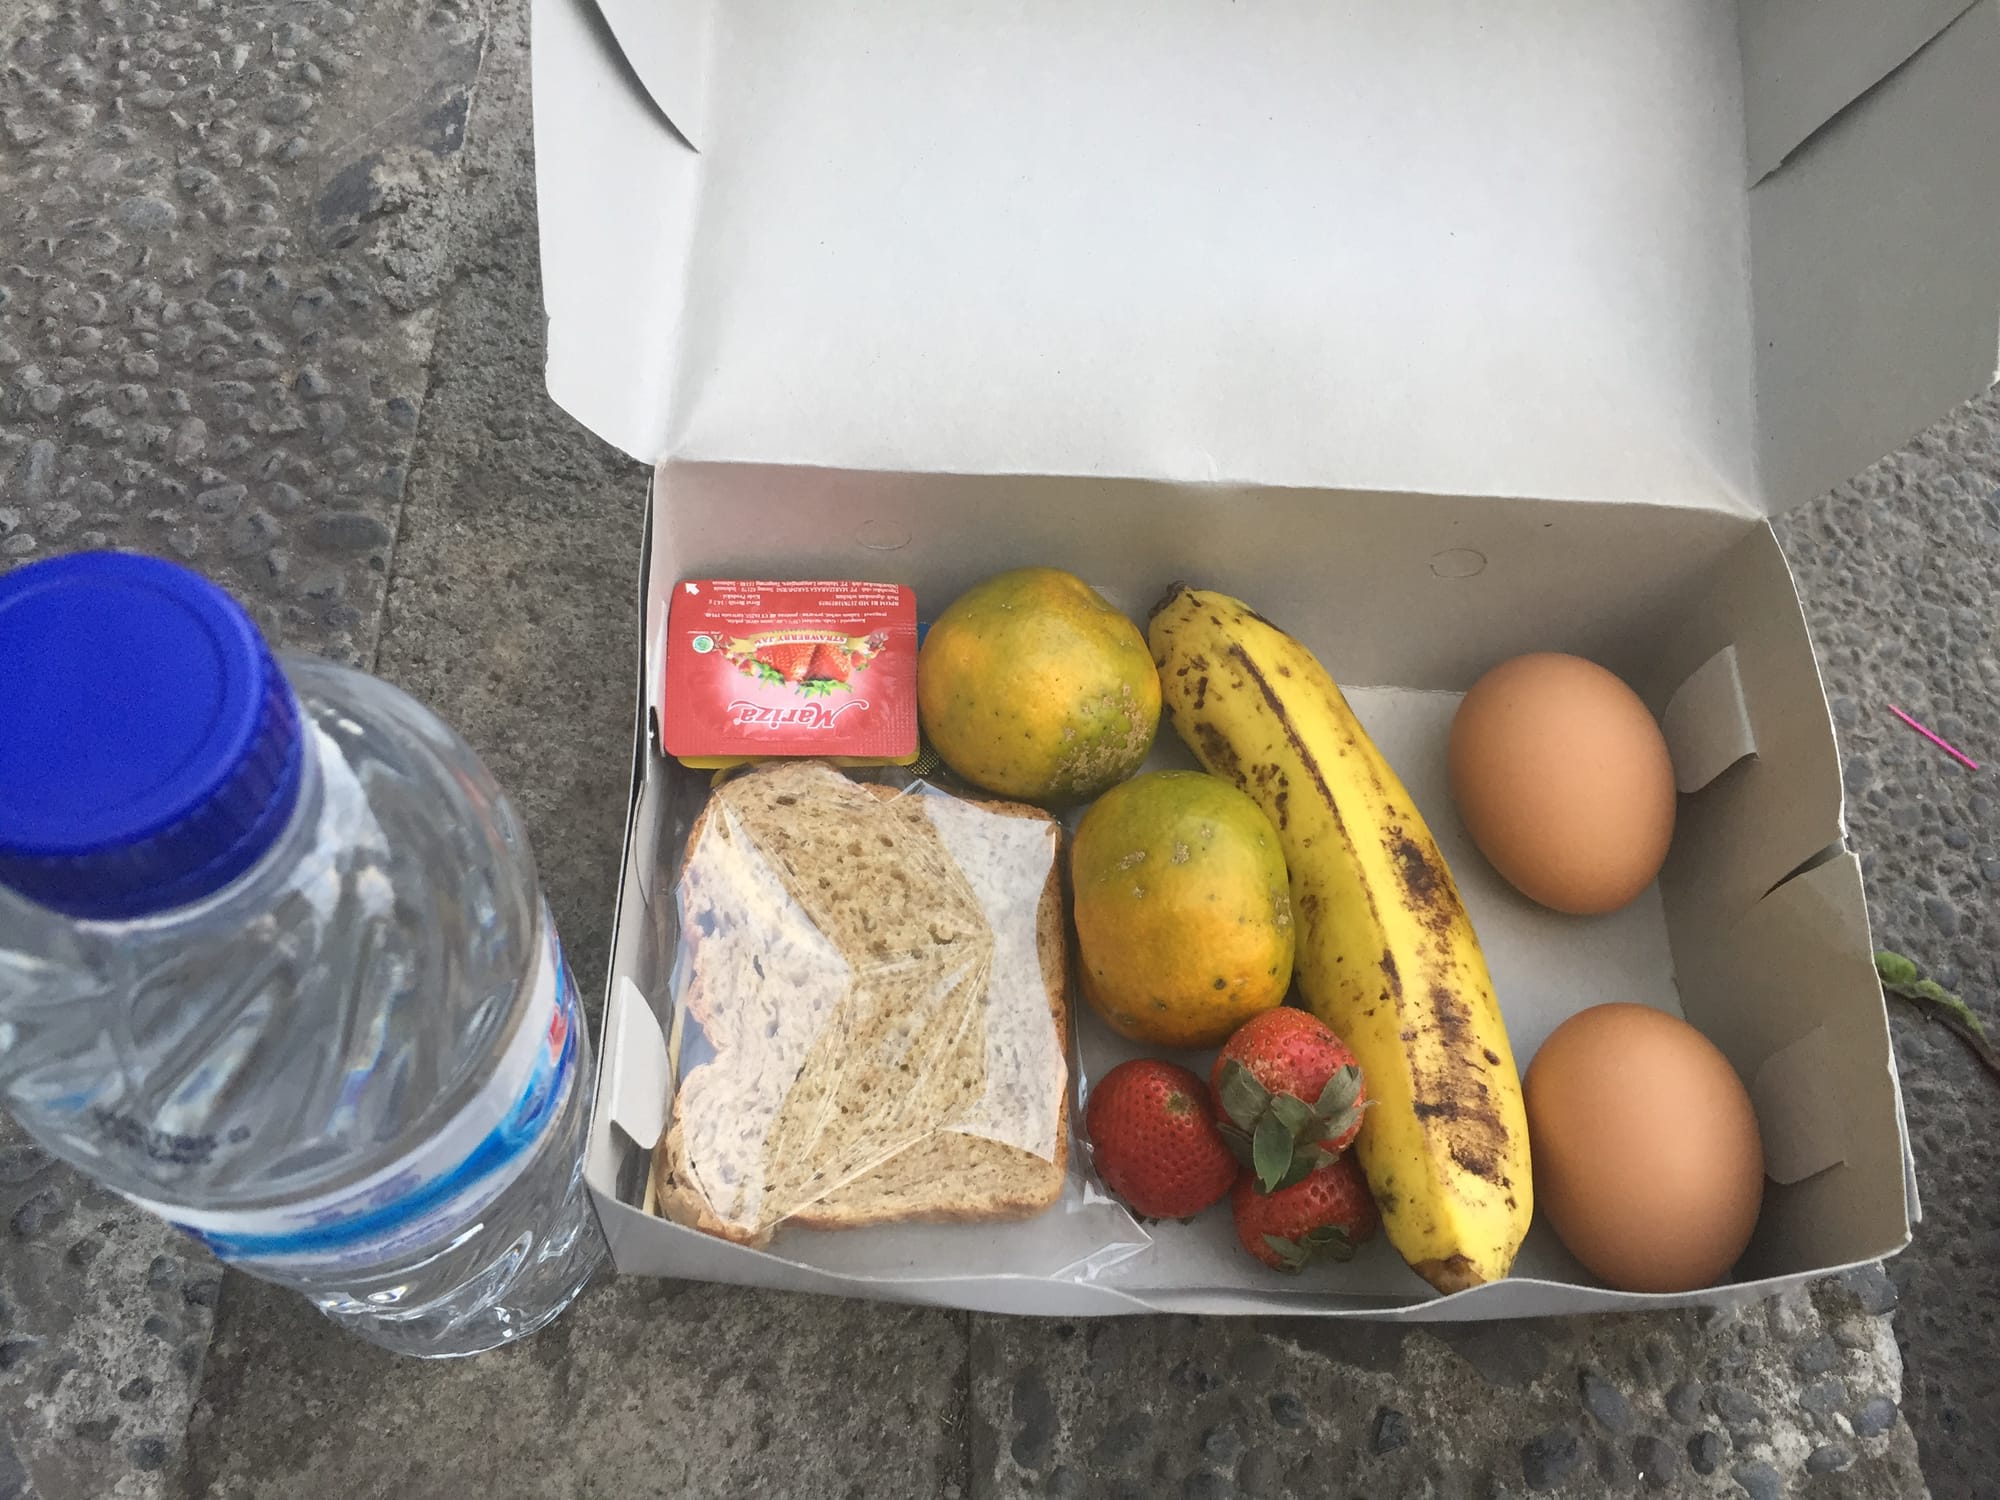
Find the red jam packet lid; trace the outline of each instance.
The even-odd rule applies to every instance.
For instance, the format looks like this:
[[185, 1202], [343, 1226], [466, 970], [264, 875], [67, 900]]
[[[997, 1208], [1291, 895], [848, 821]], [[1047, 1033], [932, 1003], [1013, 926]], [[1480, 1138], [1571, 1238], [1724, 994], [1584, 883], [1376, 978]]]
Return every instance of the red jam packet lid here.
[[915, 598], [907, 587], [877, 583], [686, 580], [676, 586], [669, 610], [661, 734], [662, 752], [691, 763], [726, 764], [763, 757], [816, 756], [863, 762], [908, 763], [918, 753]]

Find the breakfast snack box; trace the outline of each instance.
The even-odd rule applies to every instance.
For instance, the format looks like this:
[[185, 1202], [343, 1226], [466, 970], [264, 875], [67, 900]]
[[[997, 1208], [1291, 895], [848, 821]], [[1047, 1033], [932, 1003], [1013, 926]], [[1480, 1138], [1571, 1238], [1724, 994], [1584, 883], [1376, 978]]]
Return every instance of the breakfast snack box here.
[[[1900, 1248], [1917, 1208], [1856, 856], [1845, 844], [1839, 759], [1803, 618], [1769, 519], [1839, 482], [1993, 379], [2000, 350], [2000, 0], [1895, 6], [1712, 0], [1260, 7], [1196, 0], [884, 7], [535, 0], [534, 66], [551, 394], [595, 432], [655, 468], [644, 570], [644, 709], [657, 710], [669, 595], [684, 577], [865, 577], [908, 585], [929, 614], [999, 569], [1042, 564], [1075, 572], [1136, 620], [1179, 578], [1249, 601], [1321, 658], [1416, 801], [1461, 886], [1521, 1065], [1569, 1014], [1614, 999], [1680, 1014], [1718, 1046], [1751, 1090], [1770, 1168], [1762, 1217], [1731, 1285], [1663, 1299], [1604, 1288], [1537, 1225], [1507, 1279], [1439, 1298], [1378, 1243], [1347, 1266], [1281, 1282], [1207, 1223], [1148, 1225], [1142, 1254], [1106, 1257], [1115, 1228], [1080, 1201], [1018, 1223], [800, 1231], [759, 1250], [667, 1223], [640, 1206], [667, 1114], [673, 876], [708, 780], [661, 753], [643, 709], [588, 1175], [620, 1270], [1060, 1316], [1153, 1310], [1461, 1319], [1741, 1300]], [[1666, 729], [1680, 793], [1675, 842], [1659, 881], [1615, 915], [1583, 922], [1531, 907], [1485, 865], [1450, 807], [1443, 750], [1457, 698], [1494, 662], [1532, 650], [1588, 656], [1628, 682]], [[1078, 1015], [1076, 1060], [1088, 1079], [1124, 1055], [1092, 1017]]]

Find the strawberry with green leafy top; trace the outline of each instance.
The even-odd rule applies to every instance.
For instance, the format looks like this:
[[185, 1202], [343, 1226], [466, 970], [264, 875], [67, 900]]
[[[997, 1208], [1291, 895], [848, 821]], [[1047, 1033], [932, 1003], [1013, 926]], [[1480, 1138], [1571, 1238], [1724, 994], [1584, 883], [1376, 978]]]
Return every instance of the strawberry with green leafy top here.
[[1344, 1151], [1359, 1132], [1368, 1101], [1362, 1073], [1352, 1053], [1331, 1029], [1306, 1011], [1281, 1006], [1253, 1017], [1232, 1035], [1221, 1050], [1211, 1074], [1210, 1084], [1224, 1140], [1266, 1193], [1293, 1185]]
[[1270, 1267], [1297, 1273], [1316, 1259], [1349, 1260], [1358, 1246], [1374, 1236], [1381, 1220], [1363, 1173], [1353, 1155], [1342, 1155], [1315, 1169], [1299, 1181], [1269, 1194], [1260, 1190], [1254, 1174], [1244, 1171], [1231, 1192], [1231, 1207], [1238, 1238], [1249, 1253]]

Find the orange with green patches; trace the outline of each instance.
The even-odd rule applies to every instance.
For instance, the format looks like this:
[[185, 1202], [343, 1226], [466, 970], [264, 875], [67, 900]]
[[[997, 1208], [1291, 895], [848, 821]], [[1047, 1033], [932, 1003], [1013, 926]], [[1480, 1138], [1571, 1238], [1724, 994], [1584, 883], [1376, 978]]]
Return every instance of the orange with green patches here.
[[1253, 799], [1219, 778], [1199, 772], [1163, 771], [1140, 776], [1106, 793], [1083, 816], [1072, 844], [1072, 881], [1083, 993], [1100, 1015], [1120, 1034], [1155, 1045], [1185, 1049], [1218, 1045], [1248, 1019], [1281, 1003], [1291, 982], [1296, 941], [1287, 869], [1275, 828]]
[[1158, 726], [1161, 698], [1158, 676], [1138, 627], [1076, 576], [1053, 568], [1027, 568], [991, 577], [957, 599], [932, 623], [918, 658], [918, 700], [922, 726], [933, 748], [956, 773], [982, 788], [1014, 798], [1056, 804], [1086, 801], [1134, 773], [1150, 750]]

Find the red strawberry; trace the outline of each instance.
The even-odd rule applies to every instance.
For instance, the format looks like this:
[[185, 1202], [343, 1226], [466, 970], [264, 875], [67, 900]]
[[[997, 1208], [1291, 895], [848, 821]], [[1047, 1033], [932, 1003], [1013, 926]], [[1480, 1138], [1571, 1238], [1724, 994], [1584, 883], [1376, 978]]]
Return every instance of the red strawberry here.
[[1239, 1240], [1251, 1255], [1277, 1269], [1297, 1272], [1316, 1258], [1350, 1260], [1356, 1246], [1373, 1237], [1379, 1226], [1379, 1214], [1360, 1167], [1352, 1155], [1344, 1155], [1316, 1169], [1300, 1181], [1270, 1194], [1259, 1191], [1254, 1174], [1244, 1171], [1231, 1192], [1232, 1213]]
[[1111, 1069], [1090, 1090], [1086, 1110], [1086, 1126], [1097, 1171], [1107, 1187], [1142, 1216], [1158, 1218], [1189, 1218], [1222, 1199], [1237, 1174], [1237, 1164], [1219, 1135], [1202, 1079], [1185, 1067], [1155, 1059], [1134, 1059]]
[[756, 658], [775, 671], [787, 682], [796, 683], [804, 680], [816, 649], [812, 642], [782, 641], [762, 644], [756, 650]]
[[821, 679], [844, 683], [848, 681], [853, 667], [852, 659], [844, 648], [830, 643], [822, 643], [815, 647], [806, 676], [812, 679]]
[[1359, 1131], [1368, 1102], [1363, 1077], [1352, 1053], [1332, 1030], [1306, 1011], [1281, 1006], [1255, 1016], [1232, 1035], [1221, 1050], [1211, 1074], [1210, 1085], [1224, 1137], [1243, 1165], [1252, 1169], [1266, 1192], [1289, 1186], [1347, 1148]]

